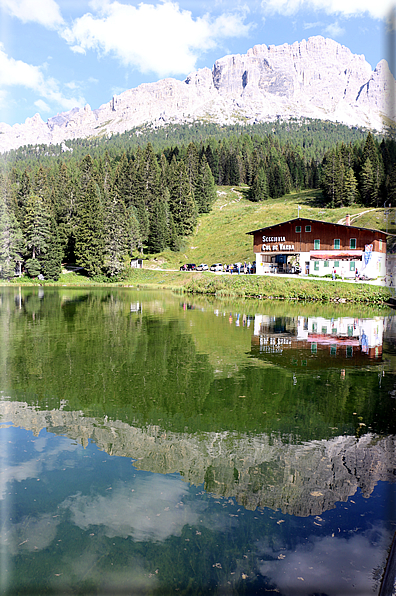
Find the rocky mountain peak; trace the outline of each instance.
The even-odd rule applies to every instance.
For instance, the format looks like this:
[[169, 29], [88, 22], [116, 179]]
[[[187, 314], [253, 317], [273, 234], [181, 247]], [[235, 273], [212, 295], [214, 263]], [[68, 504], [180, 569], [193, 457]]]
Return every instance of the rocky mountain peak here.
[[153, 83], [146, 83], [115, 96], [95, 111], [88, 104], [83, 108], [76, 108], [50, 118], [45, 124], [38, 113], [24, 123], [11, 126], [0, 123], [0, 153], [30, 143], [62, 143], [69, 139], [102, 136], [121, 133], [146, 123], [154, 127], [203, 119], [225, 124], [254, 122], [303, 117], [335, 121], [380, 131], [390, 122], [396, 122], [396, 114], [394, 102], [396, 83], [385, 60], [381, 60], [373, 71], [363, 55], [355, 55], [345, 46], [319, 35], [302, 41], [278, 46], [256, 45], [245, 54], [229, 55], [216, 61], [212, 69], [204, 68], [189, 74], [184, 81], [169, 78]]

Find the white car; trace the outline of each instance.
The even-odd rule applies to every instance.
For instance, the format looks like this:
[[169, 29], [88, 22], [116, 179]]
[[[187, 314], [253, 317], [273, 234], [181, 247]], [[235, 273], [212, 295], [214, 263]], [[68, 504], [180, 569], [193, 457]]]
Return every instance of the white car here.
[[198, 271], [207, 271], [208, 269], [208, 265], [206, 264], [201, 264], [196, 267], [197, 272]]
[[215, 263], [210, 267], [210, 271], [223, 271], [223, 265], [220, 263]]

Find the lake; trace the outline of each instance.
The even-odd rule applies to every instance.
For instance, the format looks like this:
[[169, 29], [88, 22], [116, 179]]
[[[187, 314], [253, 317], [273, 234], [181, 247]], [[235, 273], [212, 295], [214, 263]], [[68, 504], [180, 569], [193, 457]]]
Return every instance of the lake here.
[[2, 287], [0, 295], [0, 595], [87, 594], [192, 594], [262, 594], [288, 596], [365, 596], [379, 593], [381, 580], [396, 527], [395, 441], [396, 431], [396, 318], [393, 311], [322, 305], [310, 306], [278, 302], [230, 301], [121, 288], [94, 289]]

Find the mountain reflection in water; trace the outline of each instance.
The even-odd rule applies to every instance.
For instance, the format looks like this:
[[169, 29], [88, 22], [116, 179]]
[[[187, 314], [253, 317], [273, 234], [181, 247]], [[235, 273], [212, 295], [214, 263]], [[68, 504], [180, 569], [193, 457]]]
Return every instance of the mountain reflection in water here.
[[1, 528], [1, 593], [57, 593], [78, 591], [165, 594], [180, 590], [185, 593], [276, 594], [376, 594], [396, 522], [394, 513], [396, 356], [393, 314], [362, 311], [329, 307], [310, 308], [281, 304], [217, 302], [203, 298], [188, 302], [174, 296], [119, 289], [92, 290], [4, 289], [0, 293], [0, 354]]

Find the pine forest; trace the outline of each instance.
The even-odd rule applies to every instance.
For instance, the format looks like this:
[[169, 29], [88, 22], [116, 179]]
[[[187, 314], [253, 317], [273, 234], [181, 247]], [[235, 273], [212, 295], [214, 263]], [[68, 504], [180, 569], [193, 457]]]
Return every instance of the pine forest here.
[[165, 248], [179, 252], [185, 238], [193, 233], [201, 213], [209, 213], [216, 198], [217, 186], [245, 186], [250, 201], [257, 202], [306, 189], [321, 189], [322, 205], [334, 208], [354, 205], [371, 206], [396, 205], [396, 142], [390, 138], [379, 138], [368, 132], [313, 121], [303, 123], [286, 123], [258, 128], [195, 126], [141, 133], [117, 135], [112, 139], [73, 141], [66, 147], [28, 146], [2, 156], [0, 163], [0, 276], [6, 280], [23, 271], [31, 277], [57, 280], [65, 262], [84, 268], [87, 275], [99, 281], [121, 279], [133, 256], [161, 253]]

